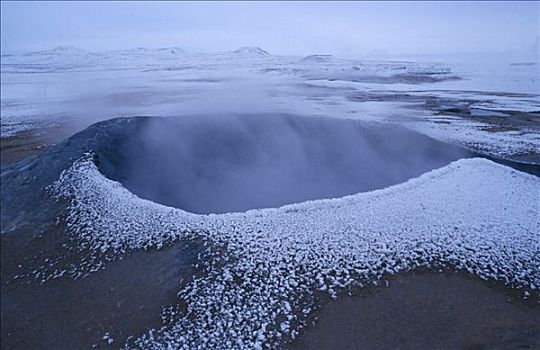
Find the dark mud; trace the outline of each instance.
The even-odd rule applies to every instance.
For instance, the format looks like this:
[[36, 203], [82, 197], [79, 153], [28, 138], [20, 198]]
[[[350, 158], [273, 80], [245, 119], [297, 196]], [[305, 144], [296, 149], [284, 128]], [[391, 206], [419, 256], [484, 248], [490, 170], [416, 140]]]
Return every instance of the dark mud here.
[[[200, 248], [197, 242], [182, 242], [159, 251], [133, 252], [121, 260], [108, 263], [105, 269], [94, 273], [85, 278], [74, 280], [70, 277], [61, 277], [42, 284], [32, 281], [2, 280], [1, 327], [2, 349], [66, 349], [119, 348], [126, 342], [129, 336], [141, 335], [151, 328], [159, 328], [162, 323], [160, 315], [164, 306], [177, 307], [176, 293], [195, 273], [194, 265]], [[107, 334], [113, 342], [103, 338]], [[10, 253], [3, 250], [2, 255]], [[73, 263], [80, 263], [74, 259]]]
[[352, 291], [353, 296], [341, 295], [336, 300], [327, 303], [311, 316], [315, 324], [307, 326], [289, 346], [290, 349], [359, 349], [415, 349], [476, 349], [540, 349], [540, 305], [538, 300], [523, 300], [513, 291], [498, 283], [483, 281], [476, 277], [461, 273], [412, 272], [406, 274], [394, 276], [380, 282], [378, 287], [372, 286]]
[[64, 127], [46, 127], [38, 129], [33, 129], [25, 131], [13, 136], [1, 137], [0, 140], [0, 168], [4, 168], [29, 157], [38, 155], [42, 153], [48, 148], [60, 142], [73, 134], [73, 129]]

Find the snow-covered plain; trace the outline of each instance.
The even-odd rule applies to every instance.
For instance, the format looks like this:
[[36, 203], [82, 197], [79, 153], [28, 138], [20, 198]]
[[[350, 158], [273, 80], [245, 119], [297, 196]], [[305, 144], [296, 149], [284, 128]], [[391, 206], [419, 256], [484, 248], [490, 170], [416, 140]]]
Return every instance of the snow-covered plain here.
[[[426, 133], [431, 136], [470, 146], [471, 136], [460, 137], [463, 127], [471, 134], [480, 151], [497, 156], [538, 152], [538, 127], [525, 126], [516, 132], [498, 137], [477, 122], [462, 118], [446, 118], [432, 111], [421, 113], [408, 108], [427, 99], [436, 98], [453, 105], [457, 103], [497, 114], [503, 111], [540, 111], [538, 63], [518, 65], [505, 61], [488, 65], [478, 62], [390, 60], [364, 60], [344, 59], [329, 55], [314, 55], [303, 57], [272, 55], [262, 49], [246, 47], [223, 53], [189, 53], [177, 47], [157, 49], [141, 48], [103, 52], [90, 52], [70, 47], [58, 47], [52, 50], [2, 56], [1, 109], [1, 136], [12, 136], [24, 130], [69, 124], [75, 132], [99, 120], [132, 115], [177, 116], [196, 113], [227, 112], [275, 112], [397, 122]], [[405, 101], [391, 97], [407, 94]], [[358, 94], [369, 94], [368, 98], [357, 98]]]
[[[128, 347], [151, 348], [275, 348], [297, 335], [316, 303], [318, 292], [334, 297], [350, 288], [379, 282], [387, 275], [418, 268], [453, 268], [522, 289], [523, 296], [540, 295], [540, 179], [482, 158], [463, 159], [401, 184], [379, 190], [333, 199], [312, 201], [275, 208], [223, 214], [198, 215], [139, 198], [119, 183], [104, 177], [89, 154], [73, 163], [48, 190], [55, 199], [67, 199], [69, 203], [65, 216], [68, 231], [84, 251], [103, 252], [109, 259], [121, 259], [126, 252], [160, 248], [191, 237], [206, 242], [200, 260], [201, 272], [178, 291], [178, 298], [185, 302], [186, 310], [164, 309], [163, 326], [129, 342]], [[538, 153], [539, 131], [534, 121], [517, 126], [517, 130], [487, 131], [488, 122], [439, 112], [443, 109], [467, 108], [482, 117], [509, 118], [505, 111], [527, 112], [540, 110], [537, 65], [503, 65], [487, 72], [477, 67], [431, 62], [353, 60], [324, 55], [301, 57], [274, 56], [259, 48], [245, 48], [223, 53], [189, 54], [178, 48], [151, 50], [142, 48], [111, 52], [93, 53], [63, 46], [53, 50], [14, 56], [2, 56], [2, 137], [16, 135], [22, 131], [70, 124], [76, 131], [96, 121], [122, 116], [145, 115], [174, 116], [210, 112], [286, 113], [398, 123], [440, 139], [447, 140], [496, 156]], [[47, 259], [44, 270], [32, 272], [42, 282], [65, 275], [80, 276], [81, 272], [64, 270]], [[103, 268], [103, 261], [80, 261], [90, 273]], [[438, 108], [418, 107], [432, 100]], [[107, 333], [103, 339], [111, 342], [115, 335]]]
[[524, 288], [524, 295], [537, 294], [540, 287], [540, 238], [539, 195], [540, 181], [537, 177], [479, 158], [460, 160], [399, 185], [380, 190], [335, 199], [306, 202], [273, 209], [254, 210], [243, 213], [197, 215], [138, 198], [118, 183], [104, 178], [88, 155], [66, 170], [51, 189], [54, 196], [71, 198], [67, 220], [72, 229], [89, 249], [121, 253], [134, 249], [161, 248], [164, 243], [197, 236], [207, 242], [206, 258], [202, 260], [206, 273], [195, 278], [177, 294], [188, 305], [185, 312], [164, 312], [165, 327], [149, 332], [130, 345], [142, 348], [274, 348], [282, 341], [295, 337], [314, 305], [314, 296], [317, 291], [329, 294], [332, 298], [348, 288], [377, 282], [386, 275], [421, 267], [454, 267], [487, 279], [499, 280], [513, 287]]

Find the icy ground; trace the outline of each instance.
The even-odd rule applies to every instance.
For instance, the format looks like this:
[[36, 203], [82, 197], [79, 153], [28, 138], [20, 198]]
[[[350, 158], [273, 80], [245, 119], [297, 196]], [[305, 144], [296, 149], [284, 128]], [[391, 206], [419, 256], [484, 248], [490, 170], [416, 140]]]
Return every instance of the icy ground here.
[[50, 189], [55, 196], [69, 198], [68, 225], [89, 249], [121, 253], [129, 250], [156, 247], [187, 237], [200, 237], [206, 241], [207, 249], [201, 262], [205, 270], [178, 293], [179, 300], [185, 301], [186, 310], [165, 310], [163, 314], [164, 326], [128, 343], [129, 347], [165, 349], [172, 348], [275, 348], [284, 341], [295, 337], [312, 308], [317, 293], [328, 293], [331, 298], [350, 287], [383, 282], [385, 275], [422, 267], [452, 266], [486, 279], [494, 279], [524, 290], [524, 296], [538, 295], [540, 286], [540, 257], [539, 178], [480, 158], [460, 160], [399, 185], [380, 190], [329, 200], [319, 200], [270, 209], [215, 215], [197, 215], [138, 198], [118, 183], [106, 178], [99, 172], [90, 155], [73, 164]]
[[[140, 115], [169, 116], [216, 112], [269, 113], [273, 112], [324, 116], [399, 123], [439, 139], [457, 143], [489, 155], [507, 157], [539, 153], [540, 76], [538, 63], [520, 65], [510, 61], [495, 62], [438, 60], [434, 62], [420, 61], [416, 58], [405, 60], [390, 60], [344, 59], [329, 55], [313, 55], [302, 57], [272, 55], [263, 49], [246, 47], [227, 52], [198, 54], [186, 52], [178, 47], [158, 49], [141, 48], [104, 52], [90, 52], [70, 47], [58, 47], [51, 50], [33, 52], [22, 55], [3, 55], [1, 62], [1, 137], [14, 136], [22, 131], [67, 124], [76, 132], [97, 121], [114, 117]], [[532, 112], [527, 123], [501, 128], [501, 119], [510, 120], [515, 112]], [[473, 110], [486, 116], [480, 120], [474, 115]], [[451, 111], [457, 107], [461, 108], [460, 112]]]

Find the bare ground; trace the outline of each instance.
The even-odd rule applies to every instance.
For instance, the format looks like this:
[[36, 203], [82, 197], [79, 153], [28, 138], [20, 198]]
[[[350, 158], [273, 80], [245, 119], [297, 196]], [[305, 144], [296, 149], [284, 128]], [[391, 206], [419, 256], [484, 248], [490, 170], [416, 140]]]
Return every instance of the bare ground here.
[[326, 303], [312, 315], [311, 324], [301, 331], [299, 337], [290, 344], [290, 349], [334, 349], [471, 349], [540, 349], [540, 300], [523, 300], [516, 291], [505, 287], [499, 283], [484, 281], [476, 277], [461, 273], [424, 271], [402, 274], [388, 278], [388, 287], [384, 281], [377, 287], [372, 286], [352, 291], [352, 296], [342, 295], [337, 300]]

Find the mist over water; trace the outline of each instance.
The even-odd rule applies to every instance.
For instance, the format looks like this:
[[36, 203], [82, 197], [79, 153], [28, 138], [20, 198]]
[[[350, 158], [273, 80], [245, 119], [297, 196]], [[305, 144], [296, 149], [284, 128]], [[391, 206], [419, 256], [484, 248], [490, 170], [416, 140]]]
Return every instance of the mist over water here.
[[101, 170], [109, 177], [119, 181], [130, 190], [141, 197], [196, 213], [218, 213], [240, 211], [256, 208], [274, 207], [313, 199], [332, 198], [393, 185], [468, 155], [467, 151], [440, 142], [398, 126], [380, 126], [363, 124], [357, 121], [278, 114], [243, 115], [239, 114], [216, 114], [176, 118], [147, 118], [136, 134], [127, 136], [114, 147], [114, 154], [101, 157]]

